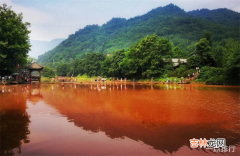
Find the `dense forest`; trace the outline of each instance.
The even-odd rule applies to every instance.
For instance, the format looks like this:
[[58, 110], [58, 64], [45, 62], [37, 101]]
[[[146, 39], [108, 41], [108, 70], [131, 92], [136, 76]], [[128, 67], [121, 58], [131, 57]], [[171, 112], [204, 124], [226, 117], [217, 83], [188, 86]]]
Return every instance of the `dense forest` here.
[[[43, 65], [47, 65], [56, 68], [54, 63], [62, 61], [63, 62], [68, 62], [72, 59], [76, 58], [81, 59], [85, 57], [87, 53], [97, 52], [107, 54], [120, 49], [126, 49], [148, 35], [150, 36], [155, 34], [162, 38], [168, 38], [174, 45], [182, 49], [183, 51], [179, 57], [186, 58], [194, 52], [194, 45], [201, 37], [204, 31], [210, 31], [215, 45], [220, 44], [222, 40], [230, 38], [239, 39], [239, 24], [240, 14], [227, 9], [209, 10], [201, 10], [189, 12], [186, 12], [180, 8], [172, 4], [162, 7], [160, 7], [152, 10], [146, 14], [129, 19], [118, 18], [114, 18], [101, 26], [95, 25], [89, 25], [82, 29], [78, 30], [75, 34], [69, 35], [69, 37], [54, 49], [38, 57], [38, 62]], [[205, 17], [211, 17], [210, 20]]]
[[[148, 79], [152, 77], [156, 80], [161, 78], [172, 77], [187, 77], [196, 71], [196, 67], [200, 67], [201, 71], [196, 81], [205, 82], [212, 84], [239, 84], [240, 72], [240, 42], [239, 33], [240, 35], [239, 24], [240, 14], [227, 9], [209, 10], [205, 9], [187, 12], [172, 4], [164, 7], [160, 7], [151, 11], [144, 15], [128, 19], [114, 18], [102, 26], [95, 25], [87, 26], [73, 34], [54, 49], [40, 56], [38, 60], [41, 64], [49, 67], [42, 73], [52, 73], [51, 68], [56, 70], [58, 75], [63, 76], [69, 76], [86, 75], [90, 77], [94, 76], [123, 77], [141, 79]], [[187, 58], [187, 63], [174, 67], [171, 61], [172, 58]], [[107, 56], [106, 54], [112, 54]]]
[[[173, 47], [173, 44], [167, 39], [161, 39], [156, 35], [148, 36], [142, 39], [134, 45], [125, 50], [121, 49], [114, 51], [112, 55], [108, 56], [101, 53], [87, 53], [85, 58], [81, 59], [75, 59], [68, 63], [60, 63], [57, 67], [57, 74], [63, 76], [69, 76], [86, 75], [90, 77], [100, 76], [124, 78], [123, 77], [139, 79], [149, 79], [154, 77], [156, 81], [163, 78], [172, 77], [187, 77], [196, 71], [196, 67], [200, 67], [201, 71], [198, 77], [197, 81], [202, 82], [206, 82], [210, 84], [239, 84], [240, 72], [240, 42], [232, 39], [227, 40], [224, 44], [224, 46], [219, 46], [213, 49], [213, 41], [210, 32], [204, 32], [201, 39], [195, 44], [195, 54], [187, 58], [187, 63], [185, 64], [180, 63], [175, 69], [170, 59], [181, 49], [177, 47]], [[48, 72], [50, 73], [51, 68], [45, 67], [43, 73]]]

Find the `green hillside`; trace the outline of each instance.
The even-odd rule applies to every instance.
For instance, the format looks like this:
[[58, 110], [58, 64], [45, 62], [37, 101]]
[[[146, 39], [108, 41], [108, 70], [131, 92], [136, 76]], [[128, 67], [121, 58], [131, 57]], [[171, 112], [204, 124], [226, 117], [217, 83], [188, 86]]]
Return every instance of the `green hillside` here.
[[240, 26], [240, 18], [239, 13], [237, 13], [231, 10], [225, 8], [223, 9], [210, 10], [206, 9], [196, 10], [188, 12], [188, 14], [194, 15], [194, 16], [206, 19], [207, 20], [216, 22], [221, 24], [235, 26]]
[[[144, 15], [135, 17], [130, 19], [118, 18], [114, 18], [101, 26], [95, 25], [89, 25], [82, 29], [78, 30], [75, 34], [69, 35], [69, 37], [55, 48], [38, 57], [38, 62], [44, 65], [56, 62], [65, 62], [73, 60], [77, 58], [84, 58], [87, 53], [99, 52], [104, 54], [111, 53], [116, 50], [129, 48], [140, 40], [148, 35], [156, 34], [161, 38], [168, 38], [176, 46], [180, 47], [184, 52], [181, 57], [186, 57], [194, 52], [196, 42], [198, 42], [205, 30], [211, 32], [214, 44], [218, 44], [222, 41], [229, 38], [238, 39], [240, 34], [239, 27], [236, 23], [235, 19], [240, 17], [240, 14], [229, 10], [226, 13], [225, 9], [220, 9], [217, 14], [212, 11], [208, 11], [208, 13], [203, 16], [196, 11], [186, 12], [177, 6], [171, 4], [164, 7], [160, 7], [152, 10]], [[237, 18], [228, 18], [227, 14], [233, 15]], [[212, 18], [207, 19], [208, 16]], [[227, 23], [224, 22], [226, 19]]]

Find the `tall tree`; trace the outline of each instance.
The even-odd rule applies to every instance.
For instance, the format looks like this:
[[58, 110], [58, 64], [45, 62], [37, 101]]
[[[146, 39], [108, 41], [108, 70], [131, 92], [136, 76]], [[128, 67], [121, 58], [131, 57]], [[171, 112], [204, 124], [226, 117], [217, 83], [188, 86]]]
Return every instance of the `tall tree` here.
[[104, 54], [100, 53], [87, 53], [86, 57], [84, 59], [84, 72], [89, 76], [100, 76], [101, 72], [100, 68], [101, 66], [102, 61], [104, 61], [106, 57]]
[[124, 50], [120, 49], [117, 51], [113, 52], [113, 55], [108, 57], [102, 62], [101, 69], [102, 75], [107, 76], [116, 76], [120, 77], [124, 75], [121, 74], [121, 68], [119, 64], [122, 62], [125, 56], [124, 52], [125, 52]]
[[52, 68], [45, 66], [42, 72], [42, 76], [47, 77], [51, 77], [51, 78], [55, 76], [55, 74]]
[[199, 66], [215, 66], [215, 62], [212, 52], [211, 47], [208, 40], [206, 38], [202, 38], [196, 45], [196, 54], [199, 56], [200, 62]]
[[[127, 74], [125, 75], [138, 76], [146, 77], [157, 76], [163, 74], [164, 66], [168, 63], [166, 62], [170, 62], [172, 47], [172, 45], [168, 39], [158, 39], [157, 35], [154, 34], [153, 36], [148, 36], [141, 40], [127, 51], [126, 53], [126, 57], [121, 64], [122, 67]], [[128, 67], [128, 71], [124, 68]]]
[[226, 73], [227, 76], [231, 79], [238, 81], [239, 84], [240, 74], [240, 42], [238, 41], [232, 40], [234, 39], [229, 39], [227, 43], [225, 48], [224, 49], [223, 56], [224, 56], [223, 60]]
[[22, 13], [18, 14], [17, 14], [9, 7], [5, 4], [2, 5], [4, 6], [0, 6], [0, 66], [2, 69], [6, 69], [9, 71], [14, 70], [14, 67], [18, 64], [22, 66], [27, 62], [27, 55], [30, 48], [29, 34], [30, 32], [27, 28], [31, 25], [27, 22], [23, 23], [22, 18], [23, 18]]
[[61, 64], [57, 66], [57, 74], [60, 76], [67, 76], [67, 74], [68, 74], [70, 69], [70, 65], [66, 63], [62, 64]]
[[211, 33], [207, 31], [205, 31], [202, 36], [202, 38], [206, 38], [208, 40], [210, 48], [211, 46], [212, 48], [213, 42], [213, 41]]

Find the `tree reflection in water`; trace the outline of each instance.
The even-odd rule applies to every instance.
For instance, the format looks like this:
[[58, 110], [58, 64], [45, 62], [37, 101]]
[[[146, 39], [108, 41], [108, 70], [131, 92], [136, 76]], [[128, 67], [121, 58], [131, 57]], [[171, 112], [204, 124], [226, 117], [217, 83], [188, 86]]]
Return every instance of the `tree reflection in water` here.
[[29, 121], [30, 123], [29, 117], [25, 110], [21, 110], [15, 109], [17, 110], [8, 110], [4, 112], [1, 111], [1, 155], [14, 155], [13, 149], [16, 148], [18, 148], [18, 153], [21, 153], [21, 148], [22, 142], [27, 143], [29, 143], [30, 142], [27, 135], [30, 134], [30, 130], [29, 132], [28, 127]]
[[[47, 143], [58, 144], [58, 151], [63, 152], [63, 150], [72, 150], [72, 148], [66, 148], [65, 142], [68, 142], [69, 147], [73, 145], [68, 137], [63, 137], [64, 142], [62, 145], [57, 138], [51, 140], [50, 135], [43, 140], [37, 141], [41, 136], [35, 136], [38, 144], [34, 144], [34, 136], [31, 140], [32, 146], [24, 148], [21, 144], [29, 142], [28, 136], [29, 132], [28, 127], [29, 122], [29, 117], [26, 111], [26, 101], [31, 102], [35, 106], [47, 105], [54, 109], [64, 117], [63, 124], [66, 122], [66, 116], [69, 122], [73, 122], [75, 126], [69, 126], [67, 130], [66, 134], [71, 133], [73, 129], [89, 131], [97, 133], [104, 132], [105, 136], [101, 138], [101, 143], [107, 142], [109, 138], [115, 139], [122, 138], [129, 138], [133, 140], [141, 142], [167, 154], [173, 154], [177, 152], [194, 150], [200, 152], [205, 152], [205, 149], [190, 149], [189, 139], [212, 138], [226, 138], [227, 145], [234, 145], [239, 148], [240, 141], [239, 140], [239, 119], [240, 119], [238, 107], [239, 107], [239, 88], [229, 87], [216, 88], [204, 87], [197, 88], [191, 85], [123, 85], [119, 84], [115, 85], [99, 85], [95, 84], [91, 85], [68, 85], [43, 85], [39, 86], [31, 85], [12, 88], [11, 95], [7, 89], [0, 90], [1, 108], [0, 107], [1, 119], [1, 155], [13, 155], [14, 148], [19, 148], [17, 152], [21, 153], [21, 146], [25, 153], [27, 149], [38, 146], [38, 149], [29, 152], [55, 152]], [[44, 125], [45, 123], [39, 123], [33, 119], [34, 112], [31, 121], [38, 125]], [[56, 129], [52, 128], [48, 132], [56, 133]], [[77, 154], [79, 148], [78, 144], [73, 144], [76, 148]], [[126, 139], [125, 145], [132, 145]], [[89, 142], [87, 137], [86, 142], [81, 140], [83, 144]], [[32, 136], [35, 132], [34, 129], [31, 129]], [[42, 148], [37, 145], [44, 143]], [[28, 110], [30, 115], [32, 112]], [[49, 107], [46, 107], [47, 112]], [[74, 135], [73, 140], [76, 140]], [[112, 148], [108, 146], [106, 148]]]
[[24, 91], [22, 87], [15, 86], [17, 87], [9, 87], [1, 88], [0, 98], [1, 98], [0, 117], [1, 121], [0, 124], [1, 135], [0, 142], [0, 148], [1, 146], [0, 153], [2, 155], [14, 155], [14, 153], [13, 149], [18, 148], [17, 152], [21, 154], [21, 147], [22, 143], [29, 143], [30, 141], [28, 137], [30, 133], [28, 129], [29, 123], [30, 123], [29, 116], [26, 111], [26, 102], [25, 89]]
[[[221, 90], [217, 92], [212, 92], [210, 97], [208, 91], [200, 91], [190, 86], [185, 87], [172, 85], [156, 86], [127, 85], [127, 91], [116, 85], [109, 86], [99, 91], [99, 85], [83, 85], [74, 87], [65, 85], [63, 90], [58, 86], [54, 90], [50, 90], [48, 86], [42, 87], [44, 101], [55, 108], [77, 126], [87, 131], [96, 132], [102, 131], [109, 137], [113, 139], [126, 137], [137, 141], [141, 141], [151, 146], [155, 149], [160, 150], [165, 153], [174, 153], [184, 146], [189, 147], [189, 139], [196, 138], [226, 138], [228, 145], [234, 145], [239, 146], [239, 139], [238, 122], [239, 116], [234, 106], [238, 103], [237, 98], [238, 93], [234, 87], [230, 92], [225, 92]], [[232, 101], [228, 100], [232, 97]]]

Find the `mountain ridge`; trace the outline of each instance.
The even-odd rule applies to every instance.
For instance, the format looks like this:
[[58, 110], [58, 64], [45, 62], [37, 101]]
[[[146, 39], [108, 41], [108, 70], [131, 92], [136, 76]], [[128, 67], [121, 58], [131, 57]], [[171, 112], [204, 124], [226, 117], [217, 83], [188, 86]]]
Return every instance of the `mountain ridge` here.
[[[238, 15], [239, 13], [226, 8], [218, 8], [220, 9], [208, 10], [210, 9], [205, 9], [195, 10], [187, 12], [187, 13], [192, 15], [196, 17], [200, 17], [205, 19], [208, 20], [217, 22], [221, 24], [225, 24], [239, 26], [240, 24], [240, 18], [239, 14], [237, 17], [237, 13]], [[213, 17], [219, 16], [223, 15], [222, 14], [226, 15], [224, 19], [222, 18], [215, 18]]]
[[[156, 34], [161, 37], [168, 38], [177, 46], [189, 52], [193, 51], [195, 43], [200, 39], [203, 32], [206, 31], [210, 31], [213, 35], [213, 39], [219, 42], [225, 38], [238, 38], [239, 30], [237, 26], [232, 26], [213, 21], [206, 19], [195, 12], [185, 12], [184, 10], [173, 4], [166, 5], [168, 6], [155, 8], [143, 15], [134, 17], [129, 19], [121, 18], [113, 18], [101, 26], [97, 25], [88, 25], [82, 29], [80, 29], [73, 34], [69, 35], [69, 37], [56, 47], [38, 58], [39, 63], [45, 64], [55, 61], [67, 60], [77, 58], [83, 58], [87, 53], [91, 52], [110, 53], [118, 49], [125, 49], [136, 43], [142, 38], [148, 35]], [[235, 15], [240, 17], [240, 14], [235, 12]]]

